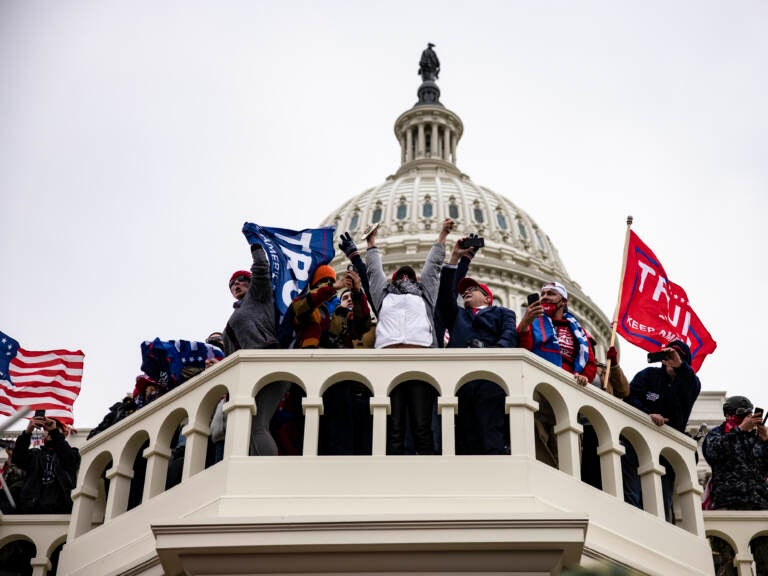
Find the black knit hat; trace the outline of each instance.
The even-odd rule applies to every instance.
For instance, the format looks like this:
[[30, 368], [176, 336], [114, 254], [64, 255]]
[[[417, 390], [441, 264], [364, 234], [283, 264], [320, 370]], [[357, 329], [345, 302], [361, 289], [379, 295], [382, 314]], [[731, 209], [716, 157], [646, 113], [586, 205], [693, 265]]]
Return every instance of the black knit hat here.
[[401, 276], [406, 276], [410, 281], [416, 283], [417, 279], [415, 271], [411, 266], [405, 265], [396, 270], [392, 277], [393, 282]]
[[723, 411], [725, 416], [734, 415], [734, 414], [739, 415], [748, 414], [752, 412], [753, 406], [750, 400], [744, 396], [732, 396], [727, 398], [723, 406]]
[[681, 340], [674, 340], [665, 347], [670, 348], [674, 348], [678, 353], [680, 357], [685, 363], [690, 364], [691, 362], [691, 354], [689, 346]]

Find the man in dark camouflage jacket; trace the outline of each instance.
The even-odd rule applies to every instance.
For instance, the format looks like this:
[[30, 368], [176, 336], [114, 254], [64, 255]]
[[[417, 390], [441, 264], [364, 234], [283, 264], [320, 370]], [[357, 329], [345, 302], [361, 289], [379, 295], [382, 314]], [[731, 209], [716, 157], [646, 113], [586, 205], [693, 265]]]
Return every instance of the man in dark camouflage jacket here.
[[703, 444], [703, 453], [712, 470], [710, 489], [713, 509], [748, 510], [768, 510], [768, 485], [766, 481], [768, 474], [768, 429], [762, 423], [762, 414], [754, 413], [752, 403], [744, 396], [735, 396], [727, 399], [723, 407], [725, 422], [708, 433]]

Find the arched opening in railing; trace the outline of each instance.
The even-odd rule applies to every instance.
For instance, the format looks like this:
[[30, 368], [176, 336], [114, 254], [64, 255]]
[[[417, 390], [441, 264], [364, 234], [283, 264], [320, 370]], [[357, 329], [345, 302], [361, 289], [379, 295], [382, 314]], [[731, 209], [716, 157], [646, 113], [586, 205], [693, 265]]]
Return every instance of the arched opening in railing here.
[[134, 453], [132, 465], [132, 475], [130, 479], [130, 485], [126, 510], [131, 510], [142, 503], [147, 467], [147, 460], [143, 453], [149, 446], [149, 439], [147, 434], [143, 433], [144, 439]]
[[708, 534], [707, 536], [712, 553], [713, 563], [716, 576], [738, 576], [738, 571], [734, 562], [736, 555], [734, 544], [725, 538], [728, 536], [721, 534]]
[[185, 419], [178, 424], [170, 441], [170, 458], [168, 461], [165, 482], [165, 489], [167, 490], [181, 483], [186, 449], [186, 438], [182, 432], [184, 426], [189, 422]]
[[458, 410], [454, 418], [456, 455], [510, 454], [510, 426], [509, 415], [504, 407], [509, 393], [506, 382], [499, 375], [489, 371], [474, 371], [462, 376], [458, 383], [455, 393], [458, 400]]
[[534, 435], [536, 459], [552, 467], [561, 469], [560, 454], [568, 437], [562, 435], [558, 437], [557, 430], [566, 430], [568, 422], [568, 408], [561, 394], [549, 383], [540, 383], [534, 388], [533, 400], [538, 403], [538, 409], [534, 415]]
[[318, 455], [368, 455], [372, 454], [373, 420], [370, 405], [370, 400], [373, 394], [368, 385], [358, 379], [345, 379], [329, 385], [322, 393], [323, 412], [319, 420]]
[[750, 540], [750, 548], [754, 562], [755, 574], [761, 575], [764, 574], [768, 574], [768, 533], [765, 531], [761, 531]]
[[304, 421], [300, 398], [306, 395], [306, 391], [300, 379], [293, 374], [286, 372], [282, 372], [267, 375], [254, 385], [252, 392], [257, 412], [251, 418], [249, 437], [248, 454], [254, 456], [297, 455], [303, 451]]
[[107, 471], [113, 467], [113, 458], [111, 452], [105, 451], [100, 453], [90, 461], [86, 468], [81, 466], [79, 477], [80, 485], [76, 488], [77, 500], [75, 504], [77, 511], [73, 507], [73, 515], [77, 523], [74, 532], [76, 537], [104, 523], [106, 515], [106, 505], [110, 490], [110, 481], [107, 477]]
[[702, 489], [699, 484], [695, 471], [690, 470], [688, 465], [680, 453], [672, 448], [667, 447], [661, 450], [659, 462], [666, 472], [662, 478], [662, 490], [667, 520], [674, 523], [695, 534], [698, 530], [697, 523], [697, 515], [700, 514]]
[[49, 551], [47, 556], [52, 567], [46, 572], [47, 576], [53, 576], [57, 574], [58, 568], [59, 558], [62, 550], [66, 541], [66, 538], [63, 538], [53, 543]]
[[580, 476], [582, 481], [596, 488], [614, 495], [618, 494], [614, 460], [612, 454], [616, 452], [610, 429], [605, 419], [595, 407], [587, 405], [582, 407], [578, 414], [578, 422], [582, 427], [581, 446]]
[[9, 574], [23, 576], [32, 576], [32, 571], [31, 560], [36, 557], [36, 545], [25, 537], [15, 535], [6, 539], [0, 543], [0, 574]]
[[620, 432], [620, 443], [626, 451], [621, 458], [622, 482], [625, 502], [652, 514], [660, 516], [664, 514], [660, 479], [664, 471], [657, 463], [640, 431], [633, 428], [627, 427]]
[[422, 455], [432, 455], [441, 453], [441, 445], [440, 441], [441, 427], [436, 410], [436, 401], [439, 394], [439, 385], [432, 376], [421, 372], [409, 372], [400, 375], [389, 387], [389, 395], [391, 411], [387, 419], [387, 455], [417, 454]]

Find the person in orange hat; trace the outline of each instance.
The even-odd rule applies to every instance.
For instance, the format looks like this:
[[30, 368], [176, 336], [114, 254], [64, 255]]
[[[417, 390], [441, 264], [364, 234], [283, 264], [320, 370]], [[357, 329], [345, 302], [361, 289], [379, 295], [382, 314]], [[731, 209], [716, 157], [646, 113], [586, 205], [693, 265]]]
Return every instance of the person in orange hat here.
[[[310, 290], [294, 299], [291, 305], [296, 336], [296, 348], [353, 348], [353, 340], [361, 338], [369, 329], [371, 324], [370, 310], [357, 271], [349, 270], [338, 278], [331, 267], [323, 265], [317, 268], [310, 281]], [[320, 420], [318, 455], [371, 454], [371, 418], [367, 390], [362, 384], [349, 380], [345, 380], [332, 385], [323, 395], [323, 415]], [[341, 298], [337, 297], [337, 290], [343, 290]]]

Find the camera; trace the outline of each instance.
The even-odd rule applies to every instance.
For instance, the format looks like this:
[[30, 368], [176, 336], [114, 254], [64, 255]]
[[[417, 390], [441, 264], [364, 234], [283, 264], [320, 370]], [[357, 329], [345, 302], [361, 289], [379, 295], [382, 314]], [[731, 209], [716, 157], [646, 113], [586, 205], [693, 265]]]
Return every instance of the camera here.
[[754, 416], [757, 416], [762, 417], [764, 412], [762, 407], [755, 407], [753, 413]]
[[355, 271], [355, 268], [353, 264], [348, 264], [347, 267], [347, 271]]
[[461, 239], [459, 243], [460, 248], [464, 249], [471, 248], [480, 248], [484, 247], [484, 237], [476, 236], [472, 237]]
[[45, 410], [41, 409], [37, 409], [39, 410], [35, 410], [34, 417], [45, 418]]
[[530, 306], [536, 303], [540, 300], [540, 295], [537, 293], [532, 293], [527, 296], [527, 300], [528, 306]]
[[668, 351], [657, 351], [655, 352], [648, 352], [647, 359], [648, 363], [660, 362], [668, 358]]

